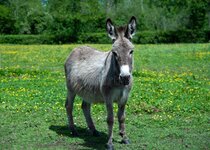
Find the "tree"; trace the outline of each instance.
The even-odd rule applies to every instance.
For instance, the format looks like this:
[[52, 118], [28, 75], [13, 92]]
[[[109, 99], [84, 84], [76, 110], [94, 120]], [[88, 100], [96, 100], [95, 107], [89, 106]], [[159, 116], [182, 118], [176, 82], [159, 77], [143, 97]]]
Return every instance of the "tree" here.
[[189, 21], [188, 28], [195, 30], [197, 30], [204, 29], [208, 22], [207, 21], [207, 17], [208, 5], [209, 7], [208, 2], [209, 4], [208, 0], [203, 0], [198, 2], [198, 0], [190, 0], [190, 6], [189, 10], [190, 8]]

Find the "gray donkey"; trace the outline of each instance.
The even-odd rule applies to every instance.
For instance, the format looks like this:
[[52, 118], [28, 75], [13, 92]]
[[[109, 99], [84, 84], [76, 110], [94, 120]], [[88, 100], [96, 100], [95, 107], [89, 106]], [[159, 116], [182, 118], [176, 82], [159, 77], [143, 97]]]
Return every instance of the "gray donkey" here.
[[108, 142], [106, 145], [107, 149], [114, 149], [112, 140], [113, 136], [113, 125], [114, 121], [113, 110], [113, 102], [116, 102], [118, 105], [118, 113], [117, 113], [119, 124], [119, 133], [122, 138], [122, 143], [129, 144], [129, 141], [125, 133], [125, 107], [132, 85], [132, 74], [131, 74], [133, 66], [133, 51], [134, 47], [131, 41], [136, 29], [136, 18], [132, 17], [129, 22], [129, 24], [123, 27], [115, 28], [112, 23], [111, 19], [107, 19], [106, 24], [106, 28], [109, 36], [113, 41], [112, 51], [106, 52], [101, 52], [91, 47], [83, 46], [76, 48], [72, 51], [70, 55], [67, 59], [65, 63], [65, 73], [68, 91], [67, 92], [66, 108], [69, 124], [70, 129], [73, 135], [77, 136], [77, 132], [74, 126], [73, 115], [72, 115], [74, 99], [76, 95], [80, 96], [83, 99], [82, 104], [82, 109], [88, 126], [91, 132], [94, 136], [98, 136], [98, 132], [95, 127], [90, 114], [91, 107], [91, 103], [105, 103], [107, 111], [108, 137]]

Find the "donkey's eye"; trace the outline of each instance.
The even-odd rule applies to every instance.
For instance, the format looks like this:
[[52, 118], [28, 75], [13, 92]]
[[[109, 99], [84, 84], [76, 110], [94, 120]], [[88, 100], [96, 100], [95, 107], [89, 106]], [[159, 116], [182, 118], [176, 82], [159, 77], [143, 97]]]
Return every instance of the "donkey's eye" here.
[[131, 56], [133, 54], [133, 50], [131, 50], [130, 53]]
[[117, 57], [118, 56], [116, 52], [112, 51], [114, 52], [112, 52], [115, 57]]

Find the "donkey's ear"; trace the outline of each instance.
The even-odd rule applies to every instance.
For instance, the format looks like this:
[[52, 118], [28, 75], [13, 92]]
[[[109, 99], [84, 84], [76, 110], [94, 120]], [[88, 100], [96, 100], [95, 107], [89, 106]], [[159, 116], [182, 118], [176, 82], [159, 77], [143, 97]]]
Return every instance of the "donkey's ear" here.
[[117, 37], [116, 33], [116, 30], [112, 23], [111, 19], [107, 19], [106, 23], [106, 27], [108, 35], [113, 41], [116, 40], [116, 35]]
[[129, 39], [133, 39], [132, 38], [134, 35], [136, 31], [136, 19], [133, 15], [130, 20], [128, 25], [127, 26], [126, 32], [125, 33], [125, 37]]

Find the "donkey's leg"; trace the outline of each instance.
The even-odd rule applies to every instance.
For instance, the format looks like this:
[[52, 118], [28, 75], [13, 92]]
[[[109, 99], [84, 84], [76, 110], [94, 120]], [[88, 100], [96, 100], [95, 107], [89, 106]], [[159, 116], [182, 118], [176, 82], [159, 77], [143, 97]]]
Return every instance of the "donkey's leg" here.
[[118, 112], [117, 116], [118, 114], [119, 129], [119, 133], [122, 138], [122, 143], [127, 144], [129, 144], [129, 140], [126, 135], [125, 132], [125, 104], [118, 104]]
[[111, 150], [114, 149], [113, 142], [113, 125], [114, 121], [113, 110], [113, 103], [107, 103], [106, 105], [107, 113], [107, 117], [108, 131], [108, 143], [106, 145], [107, 149]]
[[76, 95], [77, 94], [75, 94], [72, 92], [68, 91], [68, 92], [65, 105], [67, 114], [68, 121], [70, 130], [71, 130], [73, 136], [77, 136], [78, 134], [74, 126], [73, 116], [72, 111], [73, 113], [73, 107], [74, 99]]
[[90, 112], [91, 110], [91, 104], [88, 103], [84, 101], [82, 103], [82, 109], [87, 123], [87, 127], [88, 126], [90, 130], [94, 137], [95, 136], [99, 136], [99, 134], [97, 130], [96, 131], [95, 126], [92, 120]]

